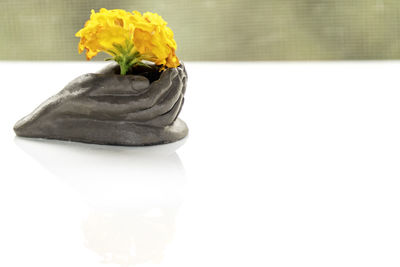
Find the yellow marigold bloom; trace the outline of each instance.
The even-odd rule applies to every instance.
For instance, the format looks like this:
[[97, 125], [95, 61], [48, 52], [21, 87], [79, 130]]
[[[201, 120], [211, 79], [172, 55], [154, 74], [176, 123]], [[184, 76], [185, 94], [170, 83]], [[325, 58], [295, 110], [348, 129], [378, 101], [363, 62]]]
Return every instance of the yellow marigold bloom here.
[[121, 74], [125, 74], [130, 67], [141, 62], [141, 60], [148, 60], [164, 67], [176, 67], [180, 65], [179, 59], [175, 56], [176, 43], [173, 37], [173, 33], [161, 16], [155, 13], [147, 12], [142, 15], [139, 11], [127, 12], [119, 9], [109, 10], [103, 8], [97, 13], [92, 9], [90, 18], [82, 29], [75, 35], [81, 38], [78, 47], [79, 54], [86, 50], [86, 56], [88, 61], [102, 51], [111, 55], [121, 66]]
[[85, 23], [85, 27], [75, 34], [76, 36], [81, 38], [78, 48], [79, 53], [82, 53], [86, 48], [86, 54], [88, 61], [101, 51], [114, 55], [111, 52], [118, 53], [115, 44], [125, 46], [127, 40], [132, 42], [134, 29], [131, 19], [130, 20], [131, 14], [123, 10], [109, 10], [102, 8], [98, 14], [92, 9], [90, 19]]
[[178, 59], [175, 54], [175, 51], [177, 47], [175, 40], [173, 38], [173, 33], [171, 29], [166, 26], [168, 24], [157, 13], [145, 12], [142, 17], [139, 12], [133, 11], [137, 19], [135, 26], [134, 37], [134, 43], [136, 48], [146, 59], [154, 61], [157, 65], [165, 65], [168, 67], [176, 67], [180, 64]]

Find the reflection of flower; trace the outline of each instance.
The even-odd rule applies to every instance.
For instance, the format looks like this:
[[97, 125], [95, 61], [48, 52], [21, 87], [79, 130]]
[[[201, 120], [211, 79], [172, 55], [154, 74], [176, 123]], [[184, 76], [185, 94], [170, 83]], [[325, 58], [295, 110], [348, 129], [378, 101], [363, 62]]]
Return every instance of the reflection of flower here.
[[126, 74], [130, 67], [137, 64], [141, 64], [141, 60], [146, 60], [155, 62], [155, 64], [170, 67], [176, 67], [180, 65], [179, 61], [175, 54], [176, 46], [172, 30], [167, 26], [167, 22], [162, 19], [162, 17], [155, 13], [147, 12], [143, 14], [137, 11], [129, 12], [117, 9], [109, 10], [102, 8], [97, 14], [93, 9], [90, 18], [86, 23], [85, 27], [75, 34], [81, 38], [78, 49], [81, 54], [86, 48], [86, 56], [88, 61], [102, 51], [111, 55], [121, 66], [121, 74]]
[[167, 246], [172, 240], [175, 229], [175, 219], [177, 208], [157, 208], [146, 211], [135, 210], [114, 212], [104, 212], [99, 211], [91, 213], [83, 225], [83, 229], [86, 240], [85, 246], [95, 252], [102, 257], [102, 263], [117, 264], [121, 266], [134, 266], [138, 264], [149, 263], [160, 263], [163, 259], [165, 250]]

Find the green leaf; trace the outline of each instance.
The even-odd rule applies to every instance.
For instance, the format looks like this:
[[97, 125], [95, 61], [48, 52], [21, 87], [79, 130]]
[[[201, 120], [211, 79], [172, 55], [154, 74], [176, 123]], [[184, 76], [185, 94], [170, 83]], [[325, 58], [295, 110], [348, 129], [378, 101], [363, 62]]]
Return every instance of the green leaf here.
[[117, 55], [114, 51], [110, 50], [107, 50], [107, 52], [115, 56], [117, 56]]
[[138, 61], [137, 64], [137, 65], [149, 68], [153, 68], [147, 64], [143, 63], [142, 61]]
[[115, 43], [113, 43], [113, 45], [121, 54], [125, 54], [125, 51], [123, 47], [122, 46], [122, 45]]

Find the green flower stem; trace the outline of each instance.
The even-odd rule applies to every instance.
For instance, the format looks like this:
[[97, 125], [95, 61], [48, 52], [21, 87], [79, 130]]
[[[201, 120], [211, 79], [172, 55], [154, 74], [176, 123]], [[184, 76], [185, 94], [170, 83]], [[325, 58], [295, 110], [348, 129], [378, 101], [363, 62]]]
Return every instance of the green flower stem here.
[[139, 52], [135, 51], [134, 46], [131, 42], [127, 41], [126, 40], [126, 45], [124, 48], [122, 45], [118, 44], [114, 44], [114, 46], [117, 52], [113, 51], [109, 51], [110, 54], [114, 55], [113, 59], [120, 65], [120, 74], [122, 75], [126, 75], [126, 74], [132, 66], [136, 65], [136, 64], [140, 63], [141, 59], [141, 56]]
[[120, 74], [122, 75], [126, 75], [127, 72], [131, 66], [129, 64], [126, 59], [126, 57], [123, 57], [122, 62], [119, 63], [121, 72]]

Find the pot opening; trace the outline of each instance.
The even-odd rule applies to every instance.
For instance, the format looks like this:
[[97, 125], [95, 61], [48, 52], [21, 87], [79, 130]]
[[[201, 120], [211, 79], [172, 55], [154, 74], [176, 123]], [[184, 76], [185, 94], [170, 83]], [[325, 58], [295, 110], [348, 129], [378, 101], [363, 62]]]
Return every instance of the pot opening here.
[[147, 66], [136, 65], [128, 70], [127, 75], [140, 75], [146, 77], [150, 82], [151, 83], [159, 79], [161, 75], [162, 71], [160, 71], [160, 67], [157, 66], [153, 63], [147, 63], [146, 61]]

